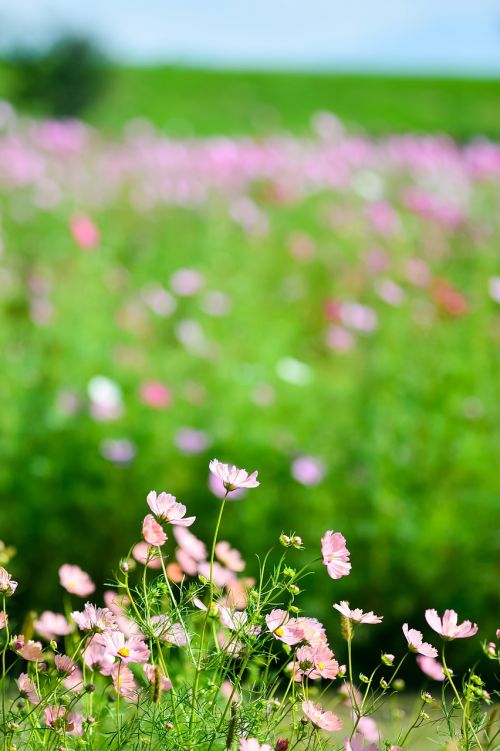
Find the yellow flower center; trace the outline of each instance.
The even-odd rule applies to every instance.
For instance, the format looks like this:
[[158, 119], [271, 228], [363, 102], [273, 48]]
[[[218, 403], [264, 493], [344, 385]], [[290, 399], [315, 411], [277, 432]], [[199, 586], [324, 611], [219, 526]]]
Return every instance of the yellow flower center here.
[[326, 665], [322, 662], [318, 662], [317, 665], [317, 667], [321, 670], [323, 670], [325, 666]]
[[125, 647], [123, 647], [118, 650], [117, 654], [121, 656], [122, 657], [128, 657], [130, 653], [129, 649]]
[[283, 637], [285, 633], [285, 631], [282, 627], [278, 627], [274, 632], [276, 636], [281, 637]]

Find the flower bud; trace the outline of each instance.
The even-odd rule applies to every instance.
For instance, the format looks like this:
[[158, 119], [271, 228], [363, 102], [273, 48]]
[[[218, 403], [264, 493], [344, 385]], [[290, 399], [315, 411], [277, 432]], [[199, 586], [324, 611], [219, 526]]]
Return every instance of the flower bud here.
[[172, 730], [174, 726], [173, 725], [171, 722], [165, 722], [165, 728], [168, 730]]
[[495, 658], [496, 656], [496, 646], [494, 642], [489, 642], [485, 644], [483, 648], [486, 655], [491, 658]]
[[433, 700], [432, 695], [428, 692], [422, 691], [421, 696], [422, 700], [426, 703], [430, 704]]
[[279, 738], [281, 739], [277, 739], [275, 746], [275, 751], [287, 751], [287, 750], [289, 746], [289, 742], [287, 739], [283, 739]]
[[208, 579], [204, 576], [202, 574], [198, 574], [198, 578], [200, 582], [204, 585], [205, 585], [208, 583]]
[[384, 678], [381, 678], [380, 681], [380, 685], [382, 689], [386, 690], [389, 688], [389, 684], [387, 682]]
[[290, 584], [287, 588], [290, 593], [294, 595], [298, 595], [300, 593], [300, 589], [296, 585]]
[[95, 685], [91, 683], [90, 683], [86, 685], [84, 689], [86, 693], [93, 693], [95, 690]]
[[289, 567], [285, 567], [285, 568], [283, 571], [284, 576], [289, 577], [287, 578], [292, 578], [296, 575], [296, 571], [293, 568]]
[[130, 569], [130, 564], [128, 560], [126, 559], [121, 559], [120, 562], [120, 570], [124, 573], [128, 573]]
[[51, 640], [49, 644], [50, 647], [52, 651], [56, 652], [57, 650], [57, 643], [55, 640]]
[[422, 711], [419, 713], [419, 717], [424, 720], [429, 720], [429, 716], [426, 712]]
[[291, 540], [289, 536], [282, 533], [279, 538], [279, 542], [285, 547], [290, 547], [291, 543]]
[[383, 663], [384, 664], [388, 666], [392, 666], [394, 662], [395, 656], [391, 654], [385, 653], [381, 655], [381, 659]]
[[367, 684], [369, 683], [369, 678], [365, 674], [361, 673], [359, 675], [359, 680], [364, 683]]

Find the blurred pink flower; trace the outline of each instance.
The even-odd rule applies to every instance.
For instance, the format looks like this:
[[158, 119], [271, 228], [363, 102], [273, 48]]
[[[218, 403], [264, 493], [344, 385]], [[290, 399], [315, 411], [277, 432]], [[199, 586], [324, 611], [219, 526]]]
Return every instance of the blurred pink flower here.
[[328, 575], [333, 579], [339, 579], [349, 574], [351, 570], [351, 564], [349, 561], [350, 554], [346, 546], [346, 541], [344, 537], [341, 533], [328, 530], [321, 539], [321, 550], [323, 558], [323, 564], [327, 566]]
[[6, 628], [6, 627], [8, 623], [8, 614], [6, 613], [2, 610], [1, 612], [0, 610], [0, 629]]
[[177, 526], [173, 528], [173, 533], [176, 540], [181, 549], [195, 561], [199, 562], [207, 559], [207, 550], [205, 544], [191, 532], [185, 528]]
[[155, 516], [162, 521], [175, 525], [186, 527], [191, 526], [197, 518], [195, 516], [185, 517], [186, 510], [186, 506], [176, 501], [175, 496], [162, 491], [158, 496], [155, 491], [151, 491], [147, 497], [147, 501], [148, 505]]
[[220, 479], [228, 493], [240, 488], [256, 488], [260, 484], [257, 479], [258, 472], [255, 471], [249, 475], [245, 469], [240, 469], [235, 466], [222, 463], [214, 458], [209, 464], [210, 472]]
[[215, 547], [215, 555], [222, 564], [232, 571], [237, 572], [241, 572], [245, 569], [245, 564], [238, 550], [231, 548], [230, 544], [226, 541], [220, 540]]
[[56, 640], [58, 636], [64, 636], [70, 634], [74, 629], [74, 625], [69, 623], [64, 615], [52, 612], [53, 611], [45, 611], [34, 621], [33, 625], [36, 631], [47, 641]]
[[80, 248], [86, 250], [91, 250], [96, 248], [100, 242], [100, 234], [97, 227], [90, 217], [84, 214], [78, 214], [73, 217], [70, 222], [70, 229], [75, 241]]
[[33, 682], [26, 673], [21, 673], [19, 677], [16, 682], [20, 693], [23, 696], [31, 703], [35, 705], [40, 704], [40, 699], [38, 695], [37, 691]]
[[371, 308], [356, 302], [346, 302], [341, 304], [340, 313], [340, 321], [346, 326], [362, 333], [370, 333], [377, 329], [378, 323], [378, 318], [376, 312]]
[[458, 614], [453, 610], [445, 609], [442, 620], [435, 609], [428, 609], [425, 613], [425, 617], [429, 626], [445, 639], [466, 638], [470, 637], [476, 634], [478, 630], [477, 624], [473, 624], [469, 621], [465, 621], [459, 625], [457, 624]]
[[66, 708], [62, 706], [48, 706], [44, 708], [44, 721], [49, 727], [54, 728], [61, 724], [66, 715]]
[[289, 614], [285, 610], [279, 609], [273, 609], [265, 618], [268, 629], [277, 639], [288, 645], [293, 645], [298, 643], [304, 639], [304, 633], [295, 620], [290, 618]]
[[384, 201], [377, 201], [367, 204], [365, 211], [368, 219], [373, 229], [381, 235], [386, 236], [392, 236], [397, 232], [399, 225], [398, 217], [395, 211], [391, 205]]
[[170, 278], [170, 283], [173, 290], [177, 295], [187, 297], [195, 294], [200, 290], [203, 285], [204, 281], [202, 274], [194, 269], [185, 268], [175, 271]]
[[383, 616], [377, 616], [371, 611], [365, 613], [360, 609], [350, 609], [348, 601], [342, 601], [338, 604], [334, 604], [333, 607], [350, 620], [358, 623], [367, 624], [378, 624], [383, 620]]
[[111, 676], [116, 693], [127, 700], [131, 701], [135, 701], [138, 692], [133, 673], [128, 666], [118, 661], [111, 669]]
[[146, 404], [156, 409], [166, 409], [172, 402], [172, 393], [170, 389], [159, 381], [146, 381], [140, 385], [140, 399]]
[[183, 454], [190, 455], [201, 453], [209, 447], [210, 441], [207, 435], [204, 431], [186, 427], [187, 428], [180, 428], [175, 435], [175, 443], [177, 447]]
[[420, 655], [416, 657], [416, 661], [423, 673], [432, 679], [438, 681], [444, 681], [445, 677], [442, 665], [439, 661], [431, 657]]
[[374, 743], [372, 743], [360, 732], [353, 735], [352, 739], [346, 738], [344, 741], [344, 751], [380, 751], [379, 746]]
[[301, 706], [305, 716], [317, 727], [330, 732], [336, 731], [342, 728], [343, 722], [335, 715], [329, 711], [324, 711], [320, 704], [315, 704], [311, 701], [304, 701]]
[[164, 641], [179, 647], [187, 646], [188, 638], [187, 633], [181, 624], [173, 622], [168, 615], [158, 615], [151, 618], [151, 627], [156, 637]]
[[88, 574], [83, 571], [78, 565], [64, 564], [59, 569], [59, 577], [61, 586], [67, 591], [80, 597], [85, 597], [95, 591], [95, 586]]
[[399, 306], [404, 301], [405, 295], [404, 291], [400, 286], [390, 279], [379, 279], [375, 284], [375, 289], [378, 296], [386, 303], [393, 306]]
[[409, 629], [407, 624], [405, 623], [402, 628], [410, 650], [424, 656], [433, 657], [434, 659], [438, 654], [438, 650], [428, 643], [424, 642], [422, 633], [415, 629]]
[[[231, 583], [235, 578], [235, 574], [228, 569], [215, 562], [214, 561], [212, 568], [212, 577], [213, 581], [217, 587], [223, 587]], [[210, 579], [210, 564], [208, 561], [204, 561], [198, 564], [198, 572], [208, 580]]]
[[296, 458], [292, 463], [291, 472], [294, 479], [302, 485], [311, 487], [319, 484], [324, 478], [326, 470], [324, 463], [322, 461], [311, 456], [303, 455]]
[[488, 286], [489, 294], [492, 300], [497, 303], [500, 303], [500, 276], [491, 276], [488, 282]]
[[118, 465], [127, 465], [136, 457], [136, 447], [129, 439], [112, 439], [108, 438], [103, 440], [100, 445], [100, 454], [106, 459]]
[[257, 738], [248, 738], [246, 739], [241, 739], [239, 747], [239, 751], [273, 751], [272, 747], [266, 743], [260, 744]]
[[161, 557], [158, 555], [158, 551], [153, 549], [145, 541], [140, 541], [132, 548], [132, 555], [135, 560], [143, 565], [147, 565], [148, 568], [154, 569], [158, 569], [162, 568]]
[[[358, 730], [361, 735], [368, 741], [374, 743], [379, 740], [380, 735], [377, 724], [373, 718], [367, 716], [363, 716], [359, 718], [358, 726]], [[355, 719], [355, 715], [353, 712], [353, 719]]]
[[12, 643], [13, 648], [16, 653], [28, 661], [37, 662], [43, 658], [43, 651], [41, 642], [32, 640], [26, 641], [24, 635], [14, 636]]
[[77, 667], [73, 660], [67, 655], [63, 654], [56, 654], [54, 660], [56, 668], [59, 672], [64, 673], [71, 674]]
[[168, 538], [161, 525], [157, 522], [152, 514], [149, 514], [144, 517], [142, 528], [142, 533], [145, 540], [149, 545], [161, 547], [166, 542]]
[[338, 325], [332, 325], [326, 330], [325, 341], [327, 346], [331, 349], [341, 352], [347, 352], [353, 349], [355, 345], [355, 339], [352, 333], [342, 326]]
[[156, 666], [149, 663], [145, 663], [143, 667], [145, 675], [147, 679], [150, 684], [158, 685], [160, 691], [168, 691], [172, 689], [172, 683], [169, 678], [167, 678], [161, 670], [159, 666]]
[[100, 608], [88, 602], [87, 601], [82, 612], [74, 611], [70, 614], [79, 629], [85, 631], [91, 631], [101, 633], [107, 630], [114, 630], [117, 628], [115, 615], [107, 607]]
[[18, 586], [18, 582], [13, 580], [11, 576], [4, 567], [0, 566], [0, 592], [4, 594], [8, 597], [14, 594]]

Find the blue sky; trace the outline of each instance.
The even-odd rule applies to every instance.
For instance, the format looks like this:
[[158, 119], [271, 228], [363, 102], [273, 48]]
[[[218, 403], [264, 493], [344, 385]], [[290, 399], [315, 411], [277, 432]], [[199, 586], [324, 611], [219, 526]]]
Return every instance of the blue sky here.
[[500, 74], [500, 3], [495, 0], [310, 0], [0, 0], [0, 27], [2, 41], [25, 40], [41, 41], [64, 30], [84, 31], [96, 36], [108, 53], [119, 60], [142, 64], [161, 62], [210, 66], [263, 68], [385, 70], [399, 71], [483, 74]]

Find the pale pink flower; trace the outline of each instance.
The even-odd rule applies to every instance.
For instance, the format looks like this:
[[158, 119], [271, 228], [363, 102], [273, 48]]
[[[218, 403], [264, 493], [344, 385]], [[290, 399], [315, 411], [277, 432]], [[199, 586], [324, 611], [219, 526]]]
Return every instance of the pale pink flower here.
[[246, 739], [241, 739], [239, 749], [239, 751], [273, 751], [271, 746], [266, 743], [261, 744], [256, 738], [248, 738]]
[[34, 628], [42, 637], [48, 641], [55, 640], [60, 636], [65, 636], [71, 633], [74, 629], [74, 625], [69, 623], [64, 615], [52, 612], [53, 611], [44, 611], [39, 618], [34, 621]]
[[44, 710], [44, 720], [47, 725], [52, 728], [59, 727], [63, 725], [63, 720], [66, 715], [66, 708], [62, 706], [47, 706]]
[[285, 611], [281, 609], [274, 609], [265, 617], [266, 623], [269, 630], [277, 639], [288, 645], [293, 645], [298, 643], [304, 639], [304, 631], [297, 625], [295, 620], [290, 618], [289, 614]]
[[438, 650], [428, 643], [424, 642], [422, 633], [415, 629], [409, 629], [407, 624], [405, 623], [402, 628], [410, 650], [424, 656], [434, 658], [438, 656]]
[[80, 214], [74, 216], [71, 220], [70, 225], [70, 229], [74, 239], [77, 244], [81, 249], [88, 250], [94, 249], [99, 245], [100, 239], [99, 231], [97, 227], [90, 217], [84, 214]]
[[146, 404], [156, 409], [165, 409], [172, 403], [172, 394], [170, 389], [159, 381], [146, 381], [140, 385], [140, 399]]
[[205, 561], [198, 564], [198, 572], [208, 580], [210, 580], [210, 573], [212, 573], [212, 579], [216, 586], [221, 588], [230, 584], [235, 578], [235, 574], [231, 571], [225, 568], [216, 562], [213, 563], [212, 572], [210, 570], [210, 566], [209, 562]]
[[[222, 480], [218, 477], [209, 472], [208, 479], [208, 486], [210, 490], [216, 497], [221, 499], [225, 497], [227, 494]], [[243, 499], [248, 494], [248, 489], [244, 488], [240, 488], [230, 493], [229, 500], [234, 501]]]
[[186, 574], [190, 576], [195, 576], [198, 571], [198, 563], [192, 558], [182, 549], [176, 549], [176, 557], [179, 565], [182, 571]]
[[324, 711], [320, 704], [315, 704], [311, 701], [304, 701], [301, 706], [305, 716], [317, 727], [325, 730], [331, 732], [338, 730], [342, 727], [342, 721], [330, 711]]
[[0, 610], [0, 629], [6, 628], [6, 627], [8, 623], [8, 614], [2, 610], [1, 612]]
[[228, 680], [224, 680], [221, 685], [220, 689], [223, 696], [227, 699], [231, 699], [231, 702], [236, 703], [240, 700], [239, 692], [234, 689], [234, 685]]
[[311, 487], [318, 485], [324, 478], [326, 471], [325, 465], [322, 461], [311, 456], [303, 455], [298, 457], [292, 462], [291, 473], [295, 480], [304, 486]]
[[185, 455], [195, 455], [204, 451], [210, 446], [210, 440], [208, 436], [204, 431], [186, 427], [178, 430], [175, 435], [175, 443], [178, 449]]
[[158, 615], [151, 618], [151, 625], [154, 635], [158, 638], [179, 647], [187, 646], [188, 636], [185, 630], [181, 624], [172, 622], [172, 621], [168, 615]]
[[493, 301], [500, 304], [500, 276], [491, 276], [488, 282], [488, 287], [490, 296]]
[[500, 629], [497, 629], [496, 632], [496, 638], [499, 639], [500, 639]]
[[71, 674], [76, 669], [76, 665], [72, 659], [68, 655], [62, 654], [56, 654], [54, 660], [56, 668], [59, 672], [64, 673]]
[[162, 521], [176, 525], [186, 527], [191, 526], [197, 518], [195, 516], [189, 517], [185, 517], [186, 511], [186, 506], [176, 501], [175, 496], [163, 492], [157, 495], [155, 491], [151, 491], [147, 497], [147, 502], [151, 510], [156, 517]]
[[157, 522], [152, 514], [149, 514], [144, 517], [142, 528], [142, 533], [145, 540], [150, 546], [160, 547], [166, 542], [168, 538], [161, 525]]
[[83, 652], [83, 659], [86, 665], [93, 671], [97, 669], [104, 675], [110, 675], [111, 668], [115, 661], [113, 655], [109, 653], [104, 642], [101, 634], [98, 634], [93, 637], [88, 645]]
[[296, 659], [295, 680], [300, 681], [304, 675], [313, 680], [322, 678], [332, 680], [336, 678], [339, 670], [338, 662], [334, 658], [333, 653], [325, 643], [316, 647], [304, 646], [300, 647], [296, 653]]
[[377, 616], [371, 611], [365, 613], [360, 609], [350, 609], [348, 601], [342, 601], [338, 604], [334, 604], [333, 607], [350, 620], [358, 623], [369, 624], [378, 624], [383, 620], [383, 616]]
[[172, 274], [170, 281], [173, 290], [177, 295], [187, 297], [194, 295], [200, 290], [203, 285], [204, 281], [202, 274], [194, 269], [186, 268], [181, 268]]
[[25, 637], [22, 635], [13, 637], [12, 646], [15, 652], [26, 660], [35, 662], [40, 661], [43, 657], [43, 651], [41, 642], [32, 640], [25, 641]]
[[83, 719], [81, 713], [72, 711], [67, 714], [66, 719], [66, 733], [76, 736], [80, 736], [83, 735]]
[[107, 654], [122, 661], [124, 663], [145, 663], [149, 659], [150, 651], [146, 643], [142, 638], [137, 636], [126, 639], [125, 635], [119, 631], [109, 631], [103, 633], [101, 638]]
[[233, 631], [238, 631], [243, 628], [248, 619], [248, 614], [244, 611], [232, 610], [223, 605], [219, 605], [219, 615], [222, 625]]
[[477, 624], [473, 624], [469, 621], [465, 621], [459, 625], [457, 624], [458, 614], [453, 610], [445, 609], [442, 620], [435, 609], [428, 609], [425, 613], [425, 617], [430, 627], [438, 633], [445, 639], [451, 640], [457, 638], [465, 638], [470, 637], [476, 634], [478, 630]]
[[346, 541], [344, 537], [341, 533], [328, 530], [321, 539], [321, 550], [323, 558], [323, 562], [327, 567], [327, 571], [330, 577], [335, 580], [339, 579], [349, 574], [351, 569], [351, 564], [349, 561], [350, 554], [346, 546]]
[[21, 673], [19, 677], [16, 682], [20, 693], [23, 696], [31, 703], [35, 705], [39, 704], [40, 700], [34, 684], [32, 680], [28, 676], [26, 673]]
[[328, 327], [325, 336], [325, 340], [326, 344], [329, 348], [341, 353], [347, 352], [353, 349], [355, 345], [355, 338], [352, 333], [341, 325], [332, 325]]
[[237, 468], [238, 467], [222, 463], [214, 458], [209, 464], [209, 468], [212, 473], [221, 480], [228, 493], [240, 488], [256, 488], [260, 484], [257, 480], [258, 471], [248, 474], [246, 470]]
[[11, 576], [4, 567], [0, 566], [0, 592], [4, 593], [7, 597], [13, 595], [16, 590], [18, 585], [17, 581], [12, 580]]
[[353, 735], [352, 739], [346, 738], [344, 741], [344, 751], [380, 751], [379, 746], [371, 742], [363, 736], [360, 732]]
[[61, 586], [69, 592], [81, 597], [86, 597], [95, 591], [95, 586], [88, 574], [84, 572], [78, 565], [64, 564], [59, 568], [59, 577]]
[[221, 563], [233, 572], [241, 572], [245, 569], [245, 564], [238, 550], [231, 548], [230, 544], [226, 541], [219, 541], [215, 547], [215, 552], [216, 556]]
[[169, 678], [167, 678], [158, 666], [153, 665], [149, 663], [145, 663], [143, 667], [145, 675], [149, 683], [159, 685], [159, 691], [167, 691], [172, 689], [172, 683]]
[[115, 691], [122, 697], [130, 701], [134, 701], [137, 696], [137, 688], [133, 674], [129, 667], [121, 662], [117, 662], [111, 669], [111, 675]]
[[[377, 724], [373, 718], [365, 716], [361, 716], [359, 720], [357, 728], [358, 732], [368, 741], [372, 743], [378, 742], [380, 735]], [[353, 712], [353, 719], [355, 720], [356, 715]]]
[[193, 559], [198, 562], [206, 560], [207, 556], [206, 545], [187, 529], [181, 527], [175, 526], [173, 532], [175, 539], [182, 550]]
[[116, 630], [116, 616], [107, 608], [100, 608], [88, 602], [87, 601], [82, 612], [75, 611], [71, 613], [71, 616], [80, 630], [101, 633], [107, 630]]
[[261, 744], [256, 738], [248, 738], [246, 739], [241, 739], [239, 749], [239, 751], [273, 751], [271, 746], [266, 743]]
[[64, 687], [68, 690], [75, 691], [73, 692], [77, 693], [76, 688], [80, 689], [83, 688], [83, 674], [79, 667], [76, 667], [74, 671], [64, 678], [63, 683]]
[[300, 616], [294, 619], [295, 626], [299, 626], [303, 633], [303, 640], [308, 644], [313, 647], [327, 644], [327, 639], [324, 626], [316, 618]]
[[445, 681], [445, 676], [443, 668], [439, 661], [431, 657], [418, 655], [416, 658], [417, 664], [424, 674], [436, 681]]
[[147, 565], [148, 568], [155, 569], [159, 569], [162, 567], [161, 558], [157, 550], [151, 548], [145, 541], [141, 541], [135, 545], [132, 550], [132, 555], [135, 560], [143, 565]]

